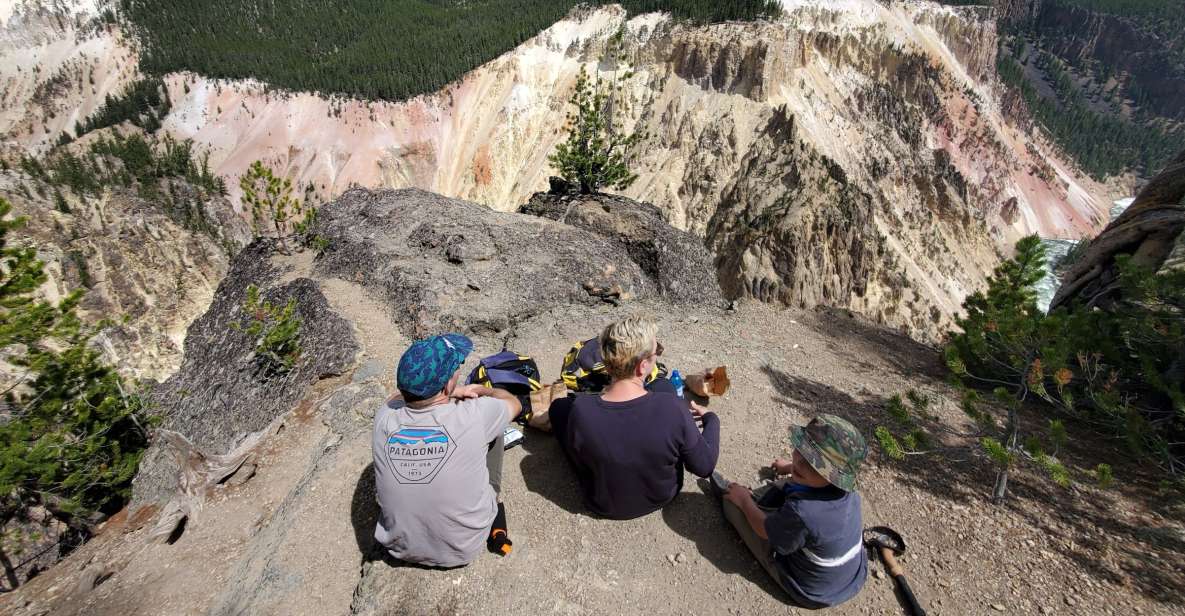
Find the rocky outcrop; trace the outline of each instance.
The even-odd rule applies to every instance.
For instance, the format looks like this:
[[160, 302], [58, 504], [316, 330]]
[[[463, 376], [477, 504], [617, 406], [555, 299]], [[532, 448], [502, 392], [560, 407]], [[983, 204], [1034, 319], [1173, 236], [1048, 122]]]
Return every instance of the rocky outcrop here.
[[1050, 309], [1066, 308], [1070, 310], [1111, 309], [1123, 300], [1123, 289], [1119, 282], [1121, 275], [1120, 258], [1127, 256], [1131, 264], [1155, 272], [1178, 265], [1173, 261], [1179, 256], [1182, 237], [1185, 233], [1185, 150], [1182, 150], [1166, 167], [1145, 186], [1130, 205], [1112, 223], [1086, 246], [1082, 254], [1070, 268], [1051, 303]]
[[[512, 329], [522, 319], [562, 305], [622, 301], [659, 295], [663, 289], [683, 290], [701, 286], [697, 272], [672, 271], [670, 262], [638, 262], [621, 244], [606, 237], [543, 218], [497, 212], [480, 205], [411, 189], [392, 191], [351, 190], [321, 210], [317, 231], [329, 244], [317, 261], [317, 274], [356, 282], [389, 307], [391, 316], [408, 336], [415, 337], [448, 329], [473, 334], [497, 334]], [[655, 213], [637, 204], [629, 204], [640, 212]]]
[[[688, 302], [719, 296], [703, 247], [693, 238], [668, 227], [653, 207], [616, 198], [612, 210], [640, 222], [660, 251], [647, 253], [641, 241], [629, 246], [618, 238], [535, 216], [496, 212], [484, 206], [412, 189], [375, 191], [355, 189], [321, 208], [314, 231], [325, 243], [320, 253], [280, 254], [270, 240], [258, 240], [236, 255], [207, 312], [188, 329], [185, 359], [177, 373], [153, 391], [151, 397], [162, 418], [160, 427], [186, 438], [202, 456], [224, 454], [293, 409], [317, 381], [348, 372], [355, 365], [360, 343], [350, 321], [390, 320], [408, 340], [445, 331], [500, 338], [512, 336], [519, 322], [553, 311], [666, 297]], [[264, 298], [279, 306], [294, 299], [300, 323], [300, 359], [289, 373], [274, 374], [262, 368], [254, 351], [254, 339], [231, 323], [247, 323], [243, 304], [250, 285], [258, 286]], [[165, 504], [177, 489], [178, 461], [160, 439], [147, 454], [134, 483], [134, 507]], [[349, 284], [349, 293], [365, 295], [372, 304], [367, 315], [343, 315], [341, 306], [364, 299], [344, 296], [338, 284]], [[687, 267], [684, 256], [702, 267]]]
[[590, 195], [538, 193], [519, 209], [520, 213], [543, 217], [581, 228], [610, 239], [621, 246], [648, 279], [656, 285], [660, 295], [677, 302], [698, 302], [708, 305], [720, 304], [721, 296], [712, 255], [706, 250], [701, 240], [687, 232], [673, 228], [665, 221], [661, 210], [650, 203], [640, 203], [620, 196], [601, 194]]
[[[348, 323], [332, 311], [318, 286], [307, 278], [290, 276], [296, 267], [273, 258], [277, 252], [272, 241], [260, 239], [238, 254], [206, 313], [191, 325], [186, 337], [186, 354], [179, 371], [153, 391], [149, 399], [161, 417], [160, 427], [177, 432], [190, 440], [200, 450], [217, 453], [228, 451], [252, 433], [265, 429], [276, 417], [291, 410], [316, 380], [343, 373], [352, 364], [358, 347]], [[296, 315], [300, 320], [300, 358], [289, 372], [273, 374], [261, 365], [255, 351], [255, 338], [244, 331], [252, 316], [245, 313], [244, 303], [250, 284], [259, 288], [264, 299], [281, 306], [295, 299]], [[133, 508], [166, 501], [175, 489], [178, 466], [159, 440], [147, 453], [134, 483]]]

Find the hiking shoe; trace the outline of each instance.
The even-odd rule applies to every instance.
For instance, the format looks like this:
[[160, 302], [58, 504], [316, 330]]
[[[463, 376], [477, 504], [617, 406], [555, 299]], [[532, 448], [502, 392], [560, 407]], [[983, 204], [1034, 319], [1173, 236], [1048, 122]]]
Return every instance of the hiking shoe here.
[[718, 498], [722, 498], [728, 491], [732, 482], [724, 478], [724, 477], [719, 471], [714, 471], [711, 475], [709, 481], [710, 490], [713, 495]]
[[490, 552], [501, 556], [505, 556], [511, 554], [513, 543], [509, 538], [507, 529], [505, 508], [503, 503], [498, 503], [498, 509], [494, 523], [487, 538], [487, 548]]
[[494, 529], [487, 539], [487, 549], [492, 553], [501, 556], [505, 556], [511, 554], [513, 543], [509, 538], [505, 529]]

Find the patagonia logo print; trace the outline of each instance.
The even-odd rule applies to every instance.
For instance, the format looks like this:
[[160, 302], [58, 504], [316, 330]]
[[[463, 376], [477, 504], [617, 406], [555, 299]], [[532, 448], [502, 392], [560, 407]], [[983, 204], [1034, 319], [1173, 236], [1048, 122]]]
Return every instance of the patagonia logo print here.
[[430, 483], [448, 459], [453, 449], [453, 442], [443, 426], [418, 426], [416, 427], [403, 427], [389, 434], [387, 442], [387, 453], [400, 483]]

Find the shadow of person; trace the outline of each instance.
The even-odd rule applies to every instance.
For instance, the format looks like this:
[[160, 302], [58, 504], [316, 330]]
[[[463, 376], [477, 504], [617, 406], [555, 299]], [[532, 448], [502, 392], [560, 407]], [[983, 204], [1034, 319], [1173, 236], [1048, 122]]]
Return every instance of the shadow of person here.
[[787, 601], [781, 590], [749, 551], [743, 541], [725, 518], [719, 500], [701, 491], [707, 486], [705, 480], [699, 480], [700, 492], [681, 492], [672, 502], [662, 509], [663, 520], [671, 530], [695, 543], [697, 550], [702, 557], [721, 572], [727, 574], [738, 574], [781, 601]]
[[574, 514], [588, 514], [583, 502], [576, 476], [553, 434], [536, 430], [527, 430], [521, 447], [525, 454], [520, 463], [520, 471], [525, 485], [528, 490], [545, 498], [566, 512]]
[[357, 480], [351, 503], [351, 522], [362, 561], [364, 563], [383, 559], [385, 552], [374, 538], [375, 528], [379, 518], [380, 510], [376, 496], [376, 488], [374, 466], [371, 462], [363, 470]]

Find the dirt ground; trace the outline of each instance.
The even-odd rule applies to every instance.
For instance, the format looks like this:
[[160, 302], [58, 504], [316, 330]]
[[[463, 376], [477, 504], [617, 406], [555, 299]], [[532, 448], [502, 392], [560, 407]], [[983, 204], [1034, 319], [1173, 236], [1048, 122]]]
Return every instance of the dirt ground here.
[[[356, 374], [324, 382], [257, 454], [257, 474], [244, 484], [217, 488], [173, 544], [149, 544], [143, 520], [113, 519], [99, 537], [35, 580], [0, 600], [0, 612], [11, 614], [719, 614], [794, 613], [724, 519], [717, 504], [689, 474], [683, 492], [665, 510], [631, 521], [602, 520], [585, 513], [577, 488], [555, 442], [546, 434], [530, 432], [523, 446], [508, 451], [502, 485], [515, 551], [505, 559], [486, 554], [468, 567], [445, 571], [396, 566], [377, 558], [370, 539], [376, 517], [369, 437], [371, 407], [326, 403], [339, 391], [353, 392], [375, 382], [390, 386], [393, 359], [407, 342], [360, 300], [334, 307], [350, 313], [366, 350]], [[1185, 540], [1180, 509], [1173, 509], [1138, 465], [1126, 461], [1117, 445], [1087, 435], [1071, 423], [1072, 449], [1060, 456], [1082, 484], [1066, 489], [1024, 470], [1012, 478], [1012, 496], [1002, 507], [988, 504], [993, 475], [984, 456], [968, 449], [890, 460], [875, 445], [860, 479], [865, 525], [886, 524], [902, 532], [910, 548], [902, 560], [913, 589], [931, 614], [1180, 614], [1185, 607]], [[725, 475], [750, 484], [774, 457], [789, 453], [786, 427], [821, 411], [845, 416], [869, 434], [876, 425], [889, 423], [884, 400], [913, 387], [934, 397], [938, 423], [957, 428], [967, 423], [946, 384], [936, 351], [839, 313], [786, 310], [745, 303], [735, 312], [705, 310], [674, 314], [662, 306], [577, 308], [523, 322], [507, 340], [511, 348], [535, 355], [547, 379], [556, 377], [564, 351], [611, 319], [640, 311], [658, 317], [666, 364], [687, 371], [723, 364], [731, 371], [733, 389], [710, 405], [722, 418], [722, 449], [718, 467]], [[881, 564], [873, 563], [867, 585], [855, 599], [829, 612], [837, 614], [903, 614]], [[1086, 472], [1101, 460], [1115, 466], [1116, 484], [1106, 491], [1091, 487]], [[477, 340], [480, 355], [499, 350], [502, 340]]]

